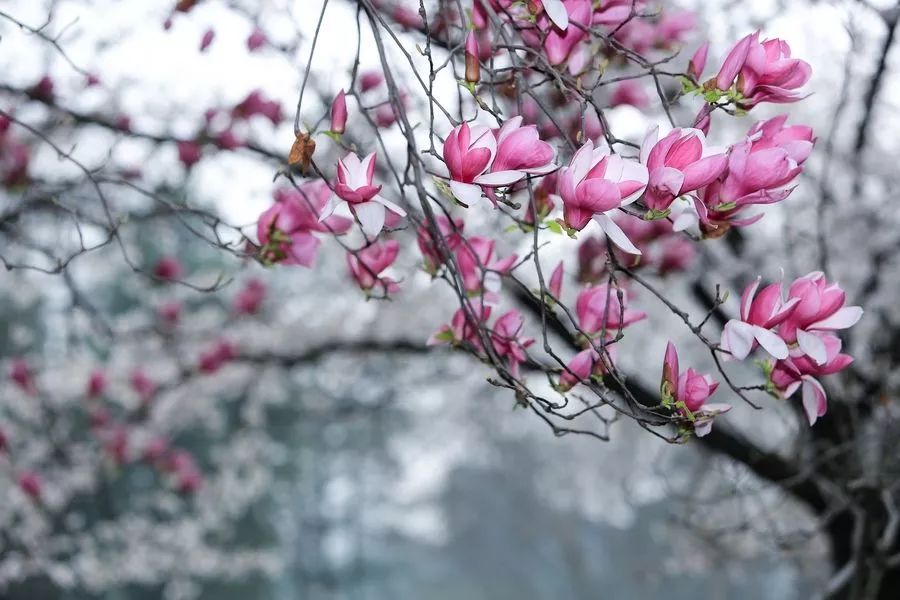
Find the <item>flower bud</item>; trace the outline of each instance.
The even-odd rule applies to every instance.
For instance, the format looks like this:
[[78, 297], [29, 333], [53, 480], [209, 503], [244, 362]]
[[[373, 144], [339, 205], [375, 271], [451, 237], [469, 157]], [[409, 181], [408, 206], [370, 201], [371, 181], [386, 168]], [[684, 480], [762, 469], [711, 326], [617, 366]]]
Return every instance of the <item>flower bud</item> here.
[[465, 80], [470, 83], [476, 83], [480, 81], [479, 47], [474, 32], [470, 31], [467, 37], [465, 47]]

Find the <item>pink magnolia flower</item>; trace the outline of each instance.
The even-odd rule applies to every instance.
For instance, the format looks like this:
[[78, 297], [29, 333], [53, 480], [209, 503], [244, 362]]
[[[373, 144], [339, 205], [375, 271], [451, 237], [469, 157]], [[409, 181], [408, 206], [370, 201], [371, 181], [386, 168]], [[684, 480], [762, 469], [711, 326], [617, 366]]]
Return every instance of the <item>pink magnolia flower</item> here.
[[708, 56], [709, 46], [709, 42], [707, 41], [700, 46], [691, 57], [687, 71], [690, 76], [699, 81], [705, 68]]
[[267, 291], [266, 285], [260, 280], [256, 278], [252, 278], [247, 281], [245, 285], [236, 295], [233, 301], [233, 313], [240, 315], [252, 315], [258, 313], [265, 299]]
[[278, 125], [283, 120], [283, 113], [281, 105], [278, 101], [266, 98], [265, 94], [259, 89], [254, 89], [239, 103], [231, 110], [232, 117], [239, 119], [249, 119], [257, 114], [267, 119], [274, 125]]
[[108, 385], [108, 381], [105, 374], [102, 370], [96, 369], [91, 372], [86, 389], [86, 394], [88, 398], [97, 398], [102, 396], [105, 392]]
[[185, 140], [178, 141], [176, 145], [180, 162], [187, 168], [191, 167], [198, 162], [199, 162], [202, 156], [202, 146], [195, 141]]
[[275, 203], [260, 216], [257, 225], [257, 236], [261, 246], [260, 255], [264, 262], [311, 267], [314, 263], [321, 240], [314, 233], [324, 233], [341, 234], [346, 233], [352, 225], [352, 221], [346, 217], [325, 215], [332, 194], [325, 181], [317, 180], [302, 185], [297, 189], [279, 189], [274, 192]]
[[361, 161], [355, 153], [349, 153], [337, 164], [337, 182], [334, 187], [334, 192], [320, 217], [320, 221], [331, 216], [338, 203], [338, 199], [345, 201], [358, 220], [364, 233], [370, 237], [377, 236], [384, 227], [386, 209], [402, 216], [407, 216], [402, 208], [379, 195], [382, 186], [373, 184], [376, 157], [375, 153], [370, 154]]
[[458, 345], [464, 343], [468, 343], [481, 350], [482, 346], [479, 330], [489, 319], [493, 308], [486, 303], [469, 301], [468, 306], [468, 311], [461, 308], [455, 311], [449, 324], [441, 326], [428, 340], [428, 345], [438, 345], [445, 344]]
[[332, 103], [330, 116], [331, 118], [330, 131], [336, 134], [340, 134], [344, 133], [348, 114], [347, 109], [345, 93], [342, 88]]
[[145, 447], [143, 453], [143, 459], [148, 462], [155, 464], [159, 464], [166, 456], [169, 450], [169, 443], [167, 438], [163, 437], [156, 437], [149, 441], [149, 442]]
[[27, 94], [33, 99], [48, 103], [52, 103], [55, 98], [55, 84], [52, 78], [45, 75], [37, 82], [27, 89]]
[[200, 372], [207, 374], [211, 374], [219, 370], [222, 366], [236, 357], [237, 353], [235, 345], [228, 340], [223, 339], [218, 341], [209, 348], [200, 354], [198, 361], [198, 368]]
[[784, 340], [790, 344], [797, 343], [800, 350], [819, 365], [825, 365], [828, 359], [828, 348], [819, 332], [831, 332], [851, 327], [859, 321], [863, 314], [863, 309], [858, 306], [845, 306], [846, 294], [837, 283], [829, 284], [822, 272], [816, 271], [799, 278], [792, 283], [788, 291], [788, 298], [796, 301], [796, 306], [792, 313], [780, 326], [779, 333]]
[[551, 173], [558, 168], [555, 164], [555, 153], [551, 145], [539, 139], [537, 128], [533, 125], [522, 125], [523, 117], [516, 116], [509, 119], [494, 133], [497, 140], [497, 149], [487, 178], [495, 180], [522, 179], [528, 175], [541, 176]]
[[161, 258], [156, 264], [153, 269], [153, 275], [160, 280], [165, 281], [171, 281], [176, 280], [184, 275], [184, 269], [180, 261], [176, 258], [172, 256], [167, 256]]
[[378, 285], [386, 297], [399, 291], [399, 286], [393, 279], [381, 277], [381, 273], [390, 267], [395, 261], [399, 253], [399, 243], [395, 239], [382, 242], [375, 242], [355, 253], [347, 253], [346, 258], [349, 270], [351, 275], [361, 289], [368, 292]]
[[10, 363], [8, 372], [10, 380], [18, 387], [27, 394], [36, 394], [37, 390], [36, 383], [29, 363], [23, 358], [15, 358]]
[[800, 299], [793, 298], [786, 301], [782, 299], [783, 292], [781, 283], [771, 284], [756, 294], [762, 277], [758, 278], [746, 288], [741, 297], [740, 318], [730, 320], [725, 324], [719, 346], [741, 361], [748, 356], [758, 343], [770, 354], [777, 359], [784, 359], [788, 357], [788, 347], [780, 336], [772, 331], [791, 316]]
[[384, 82], [384, 77], [382, 73], [378, 71], [367, 71], [360, 74], [359, 80], [361, 92], [365, 93], [378, 87]]
[[678, 235], [670, 235], [659, 242], [657, 253], [654, 260], [661, 275], [665, 275], [674, 272], [684, 271], [690, 268], [696, 258], [697, 253], [696, 244], [682, 236]]
[[610, 98], [609, 104], [612, 107], [623, 105], [629, 105], [641, 109], [646, 108], [649, 104], [649, 98], [641, 85], [634, 80], [629, 79], [621, 82], [617, 85]]
[[522, 126], [522, 116], [516, 116], [506, 121], [496, 133], [487, 127], [477, 126], [470, 129], [468, 123], [463, 123], [452, 131], [445, 141], [443, 148], [443, 156], [450, 175], [450, 188], [460, 201], [470, 204], [481, 198], [482, 190], [512, 185], [529, 175], [544, 175], [556, 169], [554, 162], [555, 153], [550, 145], [540, 140], [536, 127], [532, 125]]
[[524, 318], [519, 311], [514, 309], [497, 318], [492, 329], [491, 338], [493, 348], [498, 357], [506, 359], [510, 372], [514, 377], [518, 377], [519, 365], [527, 360], [526, 349], [534, 343], [534, 339], [521, 336], [524, 323]]
[[249, 52], [254, 52], [264, 46], [267, 42], [267, 36], [261, 29], [257, 27], [251, 33], [248, 37], [246, 43]]
[[32, 471], [22, 471], [17, 476], [17, 483], [21, 491], [31, 498], [32, 501], [38, 502], [41, 500], [43, 488], [43, 480], [40, 475]]
[[576, 311], [581, 329], [588, 335], [594, 335], [604, 331], [608, 334], [615, 334], [618, 330], [623, 329], [647, 317], [646, 313], [628, 308], [628, 295], [626, 290], [613, 287], [607, 284], [585, 287], [580, 293], [576, 302]]
[[562, 295], [562, 288], [564, 273], [564, 262], [560, 261], [552, 273], [548, 283], [548, 289], [554, 298], [560, 299]]
[[406, 6], [402, 6], [398, 4], [394, 6], [394, 10], [392, 16], [397, 23], [407, 29], [418, 30], [424, 28], [424, 23], [421, 16], [418, 11]]
[[736, 83], [736, 89], [741, 95], [740, 104], [751, 108], [761, 102], [784, 103], [795, 102], [803, 98], [794, 91], [803, 86], [811, 77], [811, 67], [805, 61], [791, 57], [791, 50], [786, 41], [775, 39], [759, 42], [760, 33], [756, 32], [741, 39], [728, 54], [716, 78], [716, 87], [721, 90], [729, 90]]
[[212, 43], [215, 37], [215, 32], [212, 28], [208, 28], [204, 33], [202, 37], [199, 49], [201, 53], [206, 51]]
[[139, 367], [132, 371], [130, 379], [130, 384], [132, 388], [140, 397], [142, 402], [146, 403], [150, 401], [156, 392], [156, 383]]
[[575, 74], [581, 72], [585, 67], [589, 58], [585, 43], [588, 29], [591, 23], [592, 4], [590, 0], [564, 0], [564, 7], [567, 14], [566, 28], [562, 28], [557, 25], [550, 28], [544, 40], [543, 47], [550, 64], [555, 66], [567, 63], [569, 72]]
[[518, 259], [516, 253], [502, 259], [494, 258], [495, 242], [488, 238], [476, 236], [464, 241], [456, 252], [456, 262], [467, 293], [471, 295], [485, 294], [487, 298], [492, 300], [501, 287], [501, 274], [505, 274], [511, 269]]
[[169, 301], [160, 306], [158, 313], [159, 318], [163, 325], [168, 328], [172, 328], [176, 326], [180, 318], [182, 307], [181, 303], [177, 301]]
[[644, 166], [634, 161], [626, 161], [619, 156], [611, 154], [607, 145], [602, 141], [596, 146], [589, 140], [575, 153], [569, 166], [561, 168], [557, 176], [558, 196], [564, 207], [564, 217], [567, 227], [581, 231], [593, 217], [614, 244], [626, 251], [636, 254], [640, 252], [611, 218], [608, 213], [635, 201], [645, 189], [648, 181], [648, 173]]
[[713, 237], [719, 235], [732, 226], [746, 226], [762, 218], [762, 214], [747, 217], [742, 213], [748, 206], [778, 202], [786, 198], [792, 190], [784, 188], [801, 173], [803, 164], [813, 150], [814, 140], [812, 129], [804, 126], [784, 126], [788, 115], [782, 115], [754, 125], [743, 142], [734, 145], [730, 150], [727, 170], [715, 181], [702, 190], [700, 196], [704, 210], [701, 215], [705, 230]]
[[617, 28], [630, 18], [633, 10], [641, 10], [644, 6], [645, 2], [639, 0], [636, 2], [633, 0], [606, 0], [599, 5], [594, 11], [592, 22], [597, 25], [602, 25], [613, 28]]
[[827, 412], [827, 395], [818, 378], [841, 371], [854, 361], [851, 356], [841, 353], [841, 340], [835, 336], [821, 333], [810, 334], [818, 338], [825, 350], [825, 358], [820, 365], [808, 356], [803, 355], [801, 350], [793, 349], [790, 357], [776, 362], [771, 370], [770, 379], [773, 386], [784, 398], [789, 398], [802, 386], [802, 404], [810, 425]]
[[244, 146], [245, 142], [238, 138], [234, 132], [230, 127], [215, 135], [214, 140], [216, 146], [221, 149], [226, 150], [234, 150]]
[[706, 404], [707, 399], [714, 394], [719, 384], [709, 374], [703, 375], [689, 367], [684, 373], [680, 371], [677, 351], [674, 345], [669, 341], [665, 355], [660, 390], [662, 400], [664, 405], [673, 405], [678, 412], [692, 424], [694, 434], [701, 438], [710, 432], [713, 420], [719, 415], [729, 411], [732, 407], [727, 404]]
[[[440, 244], [433, 239], [428, 227], [423, 224], [417, 231], [417, 242], [424, 259], [424, 268], [427, 273], [434, 275], [443, 263], [442, 255], [440, 251]], [[437, 229], [447, 249], [451, 252], [455, 252], [463, 242], [464, 220], [455, 218], [452, 222], [445, 216], [441, 215], [436, 218]]]
[[693, 192], [709, 184], [719, 177], [727, 165], [727, 157], [723, 150], [706, 145], [705, 135], [699, 130], [675, 128], [662, 139], [658, 139], [658, 128], [653, 128], [646, 137], [641, 147], [641, 163], [645, 165], [649, 173], [649, 181], [644, 198], [644, 202], [653, 215], [664, 214], [679, 196]]
[[[603, 373], [603, 365], [598, 352], [592, 346], [577, 353], [566, 365], [561, 374], [557, 386], [557, 390], [564, 393], [568, 391], [583, 381], [590, 380], [592, 375]], [[609, 346], [608, 350], [614, 349], [614, 346]]]

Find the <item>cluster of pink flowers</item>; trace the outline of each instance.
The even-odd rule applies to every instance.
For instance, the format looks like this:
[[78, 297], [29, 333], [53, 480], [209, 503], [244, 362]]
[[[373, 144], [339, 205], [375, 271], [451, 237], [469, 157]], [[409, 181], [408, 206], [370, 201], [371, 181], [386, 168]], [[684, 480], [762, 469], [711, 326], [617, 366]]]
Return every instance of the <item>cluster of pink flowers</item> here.
[[684, 41], [686, 34], [695, 27], [695, 17], [689, 12], [664, 12], [651, 17], [645, 0], [608, 0], [601, 3], [590, 0], [536, 0], [525, 2], [510, 0], [476, 0], [473, 6], [472, 22], [481, 39], [481, 45], [490, 44], [490, 14], [494, 13], [513, 23], [529, 46], [543, 51], [552, 65], [566, 67], [570, 73], [577, 75], [585, 71], [595, 53], [589, 31], [593, 27], [600, 27], [615, 37], [618, 42], [634, 51], [643, 53], [653, 49], [670, 49]]
[[321, 241], [315, 233], [344, 234], [352, 227], [352, 220], [337, 215], [325, 216], [325, 211], [332, 193], [324, 181], [319, 180], [302, 184], [299, 188], [281, 189], [274, 192], [274, 204], [259, 217], [257, 224], [257, 238], [260, 244], [258, 255], [264, 264], [281, 263], [291, 265], [313, 266]]
[[709, 374], [701, 374], [690, 367], [684, 371], [680, 371], [678, 354], [674, 345], [669, 341], [665, 354], [660, 392], [663, 405], [672, 408], [689, 424], [695, 435], [702, 437], [708, 434], [711, 429], [713, 420], [719, 415], [729, 411], [732, 407], [727, 404], [707, 403], [708, 398], [714, 394], [719, 385]]
[[[607, 360], [612, 364], [616, 360], [616, 345], [612, 343], [623, 330], [647, 317], [646, 313], [629, 307], [629, 296], [627, 290], [604, 283], [596, 286], [587, 286], [580, 291], [576, 301], [576, 313], [584, 349], [575, 355], [564, 368], [557, 386], [558, 391], [566, 392], [582, 381], [588, 380], [593, 375], [602, 375], [606, 370], [606, 364], [598, 351], [597, 340], [601, 344]], [[554, 281], [553, 292], [557, 299], [561, 294], [561, 285]]]
[[522, 125], [523, 118], [519, 116], [508, 119], [498, 130], [480, 126], [470, 127], [468, 123], [462, 123], [447, 136], [443, 146], [443, 156], [449, 175], [449, 187], [460, 202], [469, 205], [474, 204], [485, 194], [496, 205], [496, 189], [510, 186], [530, 175], [541, 176], [556, 170], [555, 152], [551, 146], [540, 139], [536, 127], [532, 125]]
[[834, 332], [856, 325], [864, 312], [859, 306], [845, 306], [846, 294], [837, 283], [828, 283], [823, 273], [813, 272], [797, 279], [790, 286], [785, 300], [782, 283], [773, 283], [757, 293], [760, 282], [759, 278], [745, 289], [741, 299], [740, 318], [731, 320], [725, 325], [719, 346], [737, 359], [744, 359], [759, 345], [776, 360], [768, 369], [772, 386], [784, 397], [790, 397], [802, 384], [804, 408], [811, 425], [827, 411], [827, 399], [823, 388], [817, 378], [840, 371], [852, 362], [852, 358], [840, 353], [841, 342]]

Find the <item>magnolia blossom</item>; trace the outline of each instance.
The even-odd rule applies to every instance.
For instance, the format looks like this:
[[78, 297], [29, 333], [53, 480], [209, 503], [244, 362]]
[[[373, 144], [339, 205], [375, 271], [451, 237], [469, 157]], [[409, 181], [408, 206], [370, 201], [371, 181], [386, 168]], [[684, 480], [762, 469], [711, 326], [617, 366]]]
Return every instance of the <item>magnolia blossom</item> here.
[[509, 366], [509, 370], [514, 377], [518, 377], [519, 365], [527, 360], [526, 348], [534, 343], [534, 339], [520, 336], [525, 322], [519, 310], [512, 310], [497, 318], [491, 332], [491, 340], [494, 351], [500, 358], [505, 358]]
[[345, 201], [358, 220], [365, 235], [372, 237], [377, 236], [384, 227], [386, 208], [401, 216], [407, 216], [402, 208], [379, 195], [382, 186], [373, 184], [376, 157], [375, 153], [370, 154], [361, 161], [355, 153], [349, 153], [337, 164], [337, 182], [334, 187], [334, 193], [325, 207], [319, 220], [322, 221], [332, 215], [338, 203], [338, 199]]
[[623, 329], [647, 317], [646, 313], [628, 308], [628, 295], [625, 289], [612, 287], [608, 284], [586, 287], [579, 295], [576, 302], [576, 311], [581, 329], [590, 336], [605, 331], [609, 334], [613, 334], [618, 330]]
[[649, 97], [641, 85], [632, 79], [627, 79], [618, 84], [610, 97], [609, 105], [612, 107], [623, 105], [630, 105], [640, 109], [646, 108], [649, 104]]
[[783, 292], [781, 283], [771, 284], [756, 294], [762, 277], [757, 277], [756, 281], [749, 285], [741, 295], [740, 318], [729, 320], [724, 327], [719, 347], [731, 353], [732, 357], [742, 360], [748, 356], [758, 343], [775, 358], [784, 359], [788, 357], [788, 347], [781, 337], [772, 331], [790, 316], [799, 301], [796, 297], [785, 302], [782, 298]]
[[677, 351], [674, 345], [669, 342], [665, 353], [660, 391], [663, 404], [672, 406], [692, 424], [694, 434], [701, 438], [710, 432], [713, 420], [731, 409], [731, 405], [715, 403], [707, 404], [707, 399], [715, 393], [719, 385], [709, 374], [703, 375], [689, 367], [683, 374], [680, 370]]
[[104, 394], [108, 385], [108, 381], [105, 374], [102, 370], [96, 369], [91, 372], [86, 388], [86, 396], [89, 398], [99, 398]]
[[257, 313], [265, 299], [267, 290], [265, 283], [256, 278], [252, 278], [247, 281], [245, 285], [235, 296], [233, 302], [233, 312], [238, 315], [252, 315]]
[[561, 12], [555, 5], [546, 15], [552, 19], [555, 26], [549, 28], [543, 43], [544, 50], [551, 65], [560, 65], [567, 62], [569, 72], [575, 74], [583, 71], [589, 59], [589, 54], [583, 42], [586, 40], [591, 22], [592, 5], [591, 0], [564, 0], [563, 7], [566, 13], [565, 26], [561, 28], [556, 19], [562, 20]]
[[348, 114], [347, 110], [346, 97], [344, 90], [342, 88], [333, 101], [330, 114], [330, 131], [336, 134], [340, 134], [344, 133]]
[[811, 67], [807, 62], [791, 57], [791, 50], [787, 42], [780, 39], [773, 39], [759, 42], [760, 33], [756, 32], [741, 39], [728, 54], [716, 78], [716, 87], [721, 90], [729, 90], [736, 83], [736, 89], [741, 95], [739, 103], [750, 108], [762, 102], [781, 103], [795, 102], [803, 98], [794, 91], [803, 86], [811, 77]]
[[[426, 272], [432, 275], [436, 274], [437, 270], [444, 262], [440, 248], [440, 243], [434, 240], [428, 227], [423, 224], [417, 231], [417, 242], [424, 259], [424, 267]], [[464, 227], [464, 222], [461, 218], [451, 220], [445, 216], [441, 215], [436, 218], [437, 230], [447, 250], [454, 253], [464, 241], [462, 235]]]
[[562, 295], [562, 288], [564, 272], [564, 264], [561, 260], [552, 273], [548, 283], [548, 289], [555, 299], [560, 299]]
[[792, 283], [788, 291], [788, 298], [797, 302], [795, 308], [779, 328], [779, 333], [786, 342], [798, 345], [800, 350], [820, 365], [826, 364], [828, 357], [828, 349], [823, 337], [817, 332], [831, 332], [851, 327], [859, 321], [863, 314], [863, 309], [858, 306], [845, 306], [846, 294], [837, 283], [829, 284], [822, 272], [816, 271], [799, 278]]
[[325, 215], [331, 193], [325, 181], [319, 180], [302, 185], [297, 189], [278, 189], [274, 194], [275, 203], [260, 216], [257, 223], [257, 237], [261, 247], [259, 255], [267, 263], [280, 263], [291, 265], [313, 266], [321, 241], [314, 233], [329, 233], [338, 234], [347, 233], [353, 222], [346, 217]]
[[675, 128], [662, 139], [658, 139], [658, 128], [653, 128], [646, 136], [641, 148], [641, 163], [646, 166], [649, 174], [648, 186], [644, 198], [644, 202], [653, 215], [664, 214], [679, 196], [693, 192], [709, 184], [719, 177], [727, 165], [727, 157], [722, 149], [708, 146], [703, 132], [697, 129], [687, 128]]
[[501, 285], [501, 274], [505, 274], [511, 269], [518, 259], [517, 255], [513, 254], [502, 259], [494, 257], [495, 242], [488, 238], [476, 236], [463, 241], [456, 253], [456, 261], [466, 292], [472, 295], [485, 294], [487, 299], [493, 301]]
[[200, 354], [198, 361], [198, 368], [200, 372], [207, 374], [211, 374], [217, 371], [226, 363], [234, 359], [237, 355], [237, 350], [234, 344], [228, 340], [217, 340], [210, 348]]
[[43, 485], [43, 479], [39, 474], [32, 471], [22, 471], [17, 476], [17, 483], [21, 491], [29, 497], [33, 501], [38, 502], [42, 499]]
[[158, 260], [153, 269], [153, 275], [157, 278], [164, 281], [172, 281], [184, 276], [184, 268], [181, 263], [177, 258], [170, 256], [166, 256]]
[[469, 343], [478, 349], [482, 348], [481, 338], [478, 331], [489, 320], [493, 307], [483, 302], [469, 302], [466, 309], [461, 308], [456, 310], [453, 315], [450, 324], [444, 325], [428, 339], [428, 345], [438, 345], [446, 343], [454, 345]]
[[278, 101], [269, 99], [265, 95], [263, 91], [259, 89], [254, 89], [239, 103], [231, 110], [232, 117], [238, 119], [249, 119], [257, 114], [267, 119], [274, 125], [278, 125], [283, 120], [283, 113], [281, 105]]
[[468, 123], [462, 123], [449, 134], [443, 145], [443, 157], [448, 169], [450, 178], [449, 185], [454, 195], [463, 203], [472, 204], [482, 197], [482, 190], [508, 186], [530, 175], [543, 175], [557, 169], [553, 162], [555, 154], [551, 146], [540, 140], [535, 125], [522, 126], [522, 116], [516, 116], [506, 121], [496, 133], [487, 127], [479, 126], [469, 127]]
[[557, 175], [558, 197], [564, 206], [564, 217], [567, 227], [578, 230], [583, 229], [592, 218], [598, 223], [613, 243], [627, 252], [637, 254], [641, 253], [607, 213], [634, 202], [646, 188], [648, 180], [647, 168], [637, 162], [624, 160], [620, 156], [612, 154], [604, 141], [596, 146], [589, 140], [575, 153], [569, 166], [562, 168]]
[[346, 258], [350, 274], [362, 290], [369, 291], [377, 285], [382, 289], [385, 295], [390, 295], [399, 291], [399, 286], [394, 280], [380, 276], [382, 272], [389, 268], [395, 261], [399, 253], [399, 243], [395, 240], [390, 240], [383, 242], [376, 242], [354, 253], [347, 253]]
[[799, 175], [814, 146], [814, 136], [811, 128], [804, 126], [784, 126], [788, 115], [782, 115], [754, 125], [743, 142], [734, 145], [730, 150], [727, 170], [715, 181], [702, 190], [700, 196], [704, 210], [701, 216], [705, 233], [710, 237], [716, 237], [732, 226], [746, 226], [760, 219], [762, 214], [747, 217], [743, 215], [744, 209], [751, 205], [776, 203], [786, 198], [792, 190], [784, 188]]
[[251, 33], [245, 41], [249, 52], [254, 52], [264, 46], [268, 41], [265, 33], [257, 27]]
[[[568, 391], [583, 381], [589, 380], [594, 375], [599, 375], [603, 373], [605, 369], [599, 353], [592, 346], [577, 353], [566, 365], [561, 374], [557, 386], [557, 390], [564, 393]], [[612, 351], [614, 347], [613, 345], [606, 350]]]
[[9, 377], [20, 389], [29, 394], [35, 394], [37, 391], [35, 380], [29, 363], [24, 358], [14, 358], [9, 365]]
[[827, 398], [825, 390], [817, 378], [841, 371], [854, 361], [851, 356], [841, 353], [841, 340], [835, 336], [821, 333], [812, 334], [820, 340], [825, 351], [825, 358], [819, 365], [809, 357], [802, 354], [802, 350], [794, 349], [786, 360], [777, 361], [772, 368], [769, 377], [774, 388], [785, 398], [792, 396], [798, 389], [802, 387], [802, 404], [810, 425], [814, 424], [818, 418], [827, 412]]

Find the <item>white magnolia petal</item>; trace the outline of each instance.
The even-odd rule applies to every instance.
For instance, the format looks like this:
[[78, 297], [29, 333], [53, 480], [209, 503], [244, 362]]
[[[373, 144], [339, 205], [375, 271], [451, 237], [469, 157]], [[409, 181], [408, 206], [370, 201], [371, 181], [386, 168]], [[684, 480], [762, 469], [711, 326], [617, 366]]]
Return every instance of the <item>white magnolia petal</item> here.
[[827, 353], [825, 344], [819, 337], [814, 334], [798, 329], [797, 334], [798, 344], [803, 353], [807, 355], [814, 360], [817, 364], [822, 365], [827, 362]]
[[501, 171], [483, 174], [475, 178], [475, 183], [482, 185], [494, 187], [498, 187], [510, 185], [522, 179], [525, 175], [522, 171], [514, 170]]
[[318, 219], [318, 222], [322, 222], [333, 214], [340, 201], [336, 194], [332, 193], [329, 198], [325, 205], [322, 209], [321, 213]]
[[754, 326], [754, 337], [765, 350], [776, 359], [782, 360], [787, 358], [789, 354], [789, 350], [787, 345], [782, 338], [775, 333], [769, 330], [759, 326]]
[[600, 213], [593, 217], [603, 230], [611, 241], [622, 250], [630, 254], [641, 255], [642, 253], [629, 239], [622, 229], [609, 217], [607, 213]]
[[373, 201], [377, 202], [401, 217], [405, 217], [407, 214], [403, 208], [379, 195], [378, 195], [373, 198]]
[[811, 377], [805, 377], [802, 386], [802, 399], [803, 407], [809, 422], [810, 426], [814, 425], [818, 417], [825, 413], [825, 404], [827, 400], [824, 390], [819, 382], [815, 379]]
[[565, 6], [561, 0], [543, 0], [542, 3], [545, 11], [550, 20], [561, 30], [565, 30], [568, 28], [569, 20], [569, 16]]
[[728, 321], [723, 329], [720, 345], [729, 351], [735, 359], [742, 360], [750, 354], [755, 339], [753, 326], [743, 321], [733, 319]]
[[385, 220], [385, 208], [382, 204], [372, 201], [354, 205], [354, 211], [364, 233], [368, 237], [375, 237], [382, 231]]
[[463, 183], [451, 180], [449, 186], [455, 197], [461, 202], [468, 205], [474, 205], [482, 198], [482, 191], [480, 187], [473, 184]]
[[863, 314], [863, 309], [858, 306], [849, 306], [840, 309], [829, 317], [810, 325], [809, 329], [835, 330], [848, 328], [856, 324], [861, 318]]

